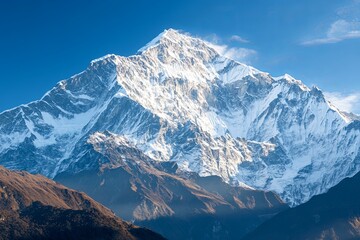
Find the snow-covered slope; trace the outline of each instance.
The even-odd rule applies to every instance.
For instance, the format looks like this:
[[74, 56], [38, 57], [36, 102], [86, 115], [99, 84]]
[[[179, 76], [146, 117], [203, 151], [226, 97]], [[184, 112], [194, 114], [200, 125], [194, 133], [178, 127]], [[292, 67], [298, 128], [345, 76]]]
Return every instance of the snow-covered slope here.
[[92, 162], [86, 162], [76, 168], [70, 168], [86, 154], [85, 147], [90, 135], [98, 131], [108, 131], [133, 144], [151, 158], [160, 161], [176, 161], [183, 172], [194, 171], [204, 176], [218, 175], [231, 184], [244, 184], [257, 189], [274, 190], [285, 200], [292, 204], [299, 204], [335, 185], [345, 177], [353, 175], [359, 171], [360, 122], [343, 113], [326, 100], [321, 90], [315, 87], [310, 89], [301, 82], [288, 75], [275, 78], [268, 74], [220, 55], [207, 42], [170, 29], [162, 33], [139, 51], [136, 55], [125, 57], [111, 55], [92, 61], [85, 71], [59, 83], [40, 100], [0, 113], [0, 163], [10, 168], [21, 169], [54, 177], [60, 172], [79, 171], [93, 166]]

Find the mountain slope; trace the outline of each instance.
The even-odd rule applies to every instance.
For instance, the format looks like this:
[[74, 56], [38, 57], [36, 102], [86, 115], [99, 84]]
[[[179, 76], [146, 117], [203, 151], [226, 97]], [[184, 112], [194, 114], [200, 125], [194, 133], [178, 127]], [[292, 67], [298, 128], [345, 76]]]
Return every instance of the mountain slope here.
[[244, 239], [275, 239], [279, 240], [284, 239], [297, 239], [301, 240], [310, 239], [360, 239], [360, 204], [359, 200], [360, 196], [360, 172], [353, 177], [345, 179], [326, 193], [314, 197], [306, 203], [278, 214], [273, 218], [259, 227]]
[[61, 173], [73, 174], [83, 170], [90, 170], [94, 165], [91, 161], [78, 168], [72, 168], [84, 155], [84, 147], [90, 136], [97, 131], [108, 131], [125, 137], [150, 158], [162, 162], [176, 162], [180, 172], [194, 172], [202, 176], [219, 176], [225, 181], [233, 185], [249, 186], [256, 189], [276, 191], [287, 202], [294, 205], [307, 201], [311, 196], [324, 192], [346, 177], [354, 175], [359, 170], [359, 121], [348, 114], [344, 114], [326, 100], [319, 88], [309, 88], [299, 81], [287, 75], [275, 78], [268, 74], [220, 55], [206, 42], [171, 29], [165, 31], [139, 51], [137, 55], [126, 57], [111, 55], [92, 61], [85, 71], [59, 83], [40, 100], [0, 113], [0, 164], [12, 169], [21, 169], [54, 177]]
[[0, 166], [0, 239], [163, 239], [161, 236], [149, 230], [140, 228], [125, 222], [116, 217], [111, 211], [93, 200], [86, 195], [67, 188], [50, 180], [38, 175], [34, 175], [24, 172], [12, 172]]
[[199, 177], [196, 173], [185, 176], [177, 173], [178, 169], [176, 163], [160, 163], [148, 157], [123, 137], [108, 132], [102, 133], [97, 132], [90, 137], [86, 149], [85, 157], [79, 160], [76, 165], [70, 168], [82, 169], [83, 164], [97, 158], [97, 170], [84, 170], [75, 174], [61, 173], [55, 179], [60, 182], [75, 189], [86, 192], [95, 199], [111, 209], [119, 216], [127, 220], [131, 220], [138, 225], [147, 227], [161, 234], [169, 239], [233, 239], [242, 236], [273, 215], [287, 208], [275, 193], [252, 190], [239, 187], [232, 187], [222, 181], [220, 177]]

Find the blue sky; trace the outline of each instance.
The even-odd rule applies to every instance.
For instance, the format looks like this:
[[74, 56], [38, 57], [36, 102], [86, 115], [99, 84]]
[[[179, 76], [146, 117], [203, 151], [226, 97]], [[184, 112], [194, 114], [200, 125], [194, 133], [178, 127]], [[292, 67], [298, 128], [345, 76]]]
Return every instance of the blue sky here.
[[220, 45], [226, 54], [275, 76], [288, 73], [308, 85], [317, 85], [343, 109], [360, 113], [360, 74], [358, 74], [360, 59], [360, 0], [270, 0], [234, 0], [224, 1], [211, 0], [173, 1], [169, 0], [147, 1], [116, 1], [112, 0], [64, 1], [15, 1], [1, 1], [0, 6], [0, 111], [38, 99], [59, 81], [67, 78], [85, 69], [91, 60], [110, 53], [126, 56], [131, 55], [166, 28], [180, 29], [193, 35], [201, 37]]

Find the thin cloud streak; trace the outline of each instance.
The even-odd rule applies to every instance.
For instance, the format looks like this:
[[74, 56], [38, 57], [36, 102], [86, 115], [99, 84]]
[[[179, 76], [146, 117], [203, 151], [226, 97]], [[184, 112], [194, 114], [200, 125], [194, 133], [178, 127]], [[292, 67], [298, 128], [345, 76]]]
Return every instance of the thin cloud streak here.
[[238, 35], [233, 35], [230, 37], [230, 41], [233, 41], [241, 43], [249, 43], [249, 40], [246, 39]]
[[353, 0], [351, 4], [346, 5], [338, 9], [336, 12], [338, 19], [330, 24], [328, 28], [325, 32], [322, 37], [310, 39], [311, 40], [302, 41], [301, 45], [309, 46], [314, 45], [328, 44], [337, 43], [345, 40], [352, 39], [360, 38], [360, 0]]
[[360, 22], [354, 21], [350, 22], [346, 20], [341, 19], [336, 21], [332, 23], [326, 34], [326, 37], [322, 38], [314, 39], [302, 42], [302, 45], [312, 45], [327, 44], [340, 42], [344, 40], [351, 39], [360, 38]]

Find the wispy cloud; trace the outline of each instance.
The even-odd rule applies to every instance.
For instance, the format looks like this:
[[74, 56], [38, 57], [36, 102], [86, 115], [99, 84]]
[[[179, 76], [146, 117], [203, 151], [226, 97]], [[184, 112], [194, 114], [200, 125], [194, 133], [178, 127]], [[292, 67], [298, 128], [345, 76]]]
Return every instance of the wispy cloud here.
[[238, 35], [233, 35], [230, 37], [230, 41], [233, 41], [243, 43], [249, 43], [249, 40], [246, 39]]
[[257, 51], [249, 48], [245, 48], [233, 46], [226, 44], [224, 44], [222, 39], [218, 36], [214, 34], [207, 36], [205, 39], [212, 48], [213, 48], [220, 54], [231, 59], [247, 64], [250, 64], [257, 56]]
[[303, 45], [316, 45], [323, 44], [336, 43], [347, 39], [360, 38], [360, 22], [356, 21], [349, 22], [349, 21], [343, 19], [333, 22], [327, 32], [325, 37], [321, 38], [313, 39], [302, 42]]
[[338, 108], [343, 111], [359, 114], [360, 114], [360, 93], [352, 93], [348, 94], [337, 92], [324, 92], [325, 97]]
[[337, 43], [345, 40], [350, 39], [360, 38], [360, 10], [359, 12], [360, 6], [360, 0], [353, 0], [351, 4], [338, 9], [336, 13], [337, 13], [339, 19], [331, 23], [328, 28], [325, 32], [322, 37], [312, 39], [301, 42], [302, 45], [317, 45], [324, 44]]
[[232, 59], [246, 63], [250, 63], [253, 58], [256, 57], [257, 53], [255, 50], [246, 48], [228, 48], [224, 55]]
[[211, 47], [215, 49], [218, 53], [228, 58], [247, 64], [250, 64], [253, 59], [257, 56], [257, 51], [247, 48], [231, 47], [225, 44], [221, 45], [213, 43], [208, 43]]

